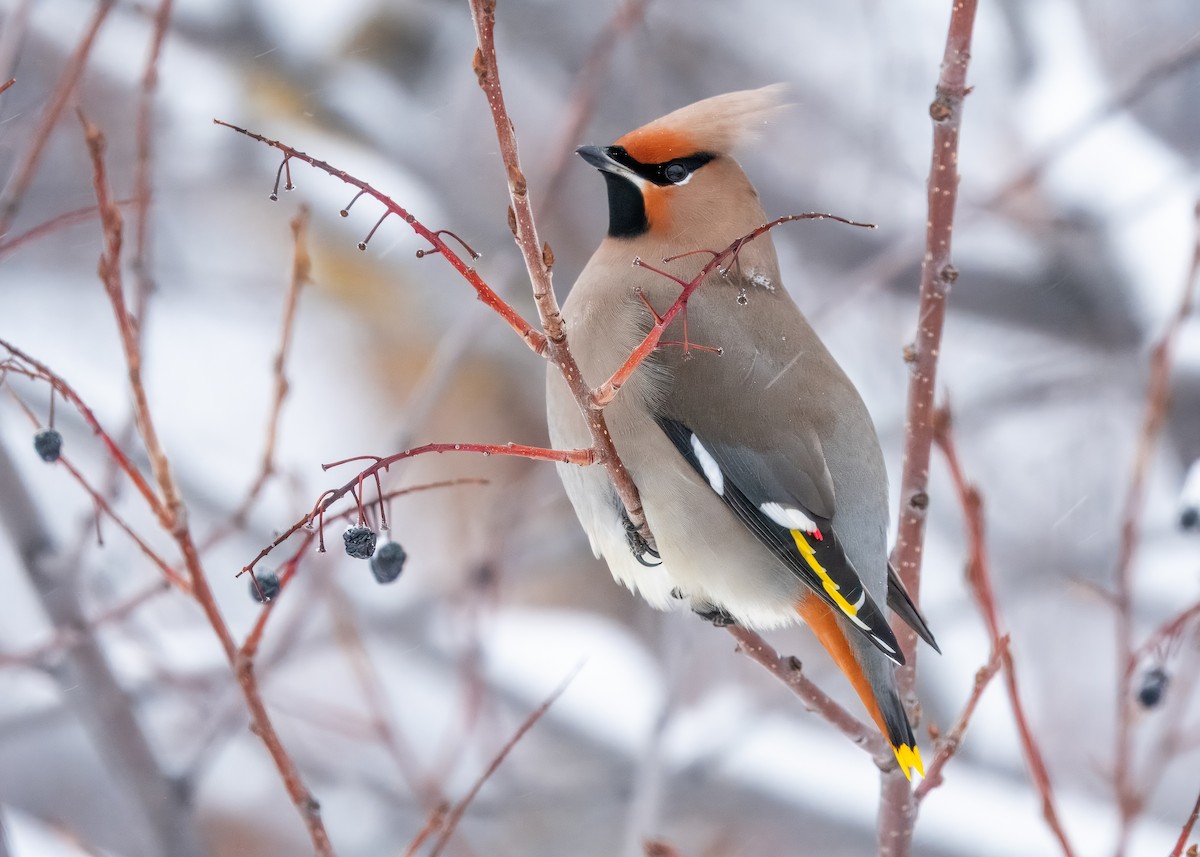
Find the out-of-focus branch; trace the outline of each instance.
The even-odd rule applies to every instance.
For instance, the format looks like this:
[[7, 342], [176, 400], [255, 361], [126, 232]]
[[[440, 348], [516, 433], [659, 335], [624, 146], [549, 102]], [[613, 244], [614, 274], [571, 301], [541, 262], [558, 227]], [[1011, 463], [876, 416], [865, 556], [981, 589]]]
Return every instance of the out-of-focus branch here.
[[153, 33], [143, 73], [135, 122], [136, 162], [133, 185], [135, 211], [134, 220], [134, 251], [131, 266], [134, 282], [133, 313], [138, 322], [139, 333], [144, 332], [149, 298], [155, 287], [150, 268], [149, 249], [150, 240], [149, 229], [152, 199], [154, 97], [158, 83], [158, 63], [172, 14], [173, 0], [161, 0], [154, 21]]
[[6, 235], [41, 162], [51, 135], [75, 91], [86, 64], [96, 37], [102, 25], [115, 4], [115, 0], [99, 0], [78, 44], [67, 61], [53, 93], [46, 101], [46, 105], [29, 146], [0, 197], [0, 236]]
[[128, 699], [95, 637], [78, 597], [78, 590], [63, 579], [70, 571], [57, 558], [50, 532], [4, 446], [0, 444], [0, 521], [9, 533], [25, 572], [55, 630], [71, 634], [73, 644], [63, 650], [61, 660], [52, 671], [62, 692], [62, 699], [85, 729], [115, 783], [115, 791], [129, 798], [156, 853], [200, 857], [205, 853], [180, 789], [164, 774]]
[[546, 172], [545, 191], [536, 216], [544, 219], [552, 213], [559, 200], [567, 166], [576, 146], [581, 142], [579, 138], [595, 110], [597, 97], [605, 82], [615, 48], [628, 33], [643, 20], [650, 0], [624, 0], [595, 39], [576, 76], [574, 90], [568, 102], [568, 116], [555, 144], [551, 149], [551, 158]]
[[[157, 567], [167, 581], [181, 591], [190, 594], [191, 588], [189, 583], [156, 551], [119, 515], [105, 496], [95, 488], [66, 455], [60, 454], [57, 461], [72, 477], [91, 499], [96, 510], [109, 518], [130, 538], [148, 560]], [[9, 387], [10, 396], [24, 412], [35, 428], [40, 425], [40, 421], [28, 404]]]
[[[929, 109], [933, 125], [932, 157], [927, 186], [927, 227], [915, 340], [904, 355], [910, 366], [903, 469], [900, 485], [900, 507], [897, 540], [891, 559], [910, 595], [919, 602], [920, 575], [928, 497], [929, 462], [933, 437], [932, 423], [938, 363], [948, 295], [957, 275], [950, 257], [958, 190], [958, 147], [964, 102], [969, 90], [966, 83], [976, 11], [976, 0], [954, 0], [935, 97]], [[878, 829], [880, 857], [906, 857], [910, 854], [916, 807], [908, 781], [897, 772], [882, 778]], [[916, 633], [904, 626], [896, 634], [907, 656], [907, 664], [896, 671], [902, 699], [913, 695], [917, 661]]]
[[1200, 58], [1200, 42], [1188, 38], [1182, 47], [1153, 61], [1117, 93], [1044, 147], [1021, 171], [1008, 180], [983, 206], [988, 207], [1003, 203], [1008, 197], [1038, 180], [1048, 167], [1079, 143], [1105, 121], [1138, 101], [1162, 80], [1167, 79], [1195, 64]]
[[[1184, 824], [1179, 837], [1169, 856], [1170, 857], [1182, 857], [1185, 848], [1192, 831], [1200, 819], [1200, 795], [1198, 795], [1196, 802], [1188, 818]], [[1195, 852], [1195, 845], [1192, 850], [1187, 853], [1191, 854]]]
[[1008, 648], [1009, 638], [1006, 634], [993, 649], [987, 663], [977, 671], [972, 691], [952, 729], [938, 741], [937, 753], [927, 768], [921, 783], [914, 790], [914, 798], [918, 803], [927, 796], [930, 791], [940, 786], [944, 782], [943, 769], [960, 748], [971, 719], [984, 691], [1001, 667], [1002, 659]]
[[[55, 233], [70, 226], [87, 221], [98, 216], [98, 208], [94, 206], [88, 206], [69, 211], [59, 215], [9, 239], [0, 241], [0, 260], [19, 249], [26, 244]], [[120, 200], [116, 203], [119, 207], [129, 205], [131, 200]]]
[[1041, 796], [1043, 814], [1066, 857], [1073, 857], [1074, 853], [1058, 814], [1053, 788], [1043, 755], [1030, 727], [1020, 695], [1008, 636], [1004, 629], [993, 587], [986, 544], [983, 501], [977, 489], [967, 480], [958, 457], [948, 410], [941, 410], [935, 417], [935, 438], [945, 457], [966, 521], [969, 550], [967, 580], [988, 629], [994, 657], [998, 655], [1022, 749], [1033, 783]]
[[86, 621], [84, 628], [90, 634], [82, 638], [74, 628], [58, 629], [52, 638], [32, 650], [19, 653], [0, 652], [0, 667], [15, 666], [24, 666], [37, 669], [49, 669], [54, 659], [67, 649], [89, 640], [93, 631], [119, 623], [149, 601], [171, 590], [167, 580], [159, 580], [106, 609], [98, 615]]
[[1168, 411], [1173, 353], [1177, 337], [1193, 308], [1200, 279], [1200, 202], [1196, 208], [1196, 235], [1192, 258], [1177, 307], [1151, 354], [1149, 381], [1141, 431], [1124, 502], [1115, 573], [1115, 591], [1118, 686], [1114, 784], [1121, 824], [1116, 854], [1120, 857], [1125, 853], [1133, 822], [1142, 807], [1132, 783], [1133, 698], [1132, 682], [1137, 660], [1133, 636], [1133, 560], [1140, 538], [1148, 472]]
[[500, 766], [514, 747], [541, 718], [565, 691], [581, 669], [577, 666], [549, 696], [544, 702], [529, 715], [490, 763], [463, 798], [451, 808], [447, 816], [439, 837], [427, 857], [439, 857], [454, 832], [466, 810], [490, 777]]
[[683, 857], [673, 846], [662, 840], [649, 840], [644, 843], [643, 848], [645, 857]]
[[289, 383], [286, 373], [286, 365], [291, 344], [297, 306], [301, 287], [311, 282], [311, 258], [308, 251], [307, 234], [310, 212], [307, 205], [302, 205], [290, 224], [293, 235], [293, 258], [292, 271], [284, 302], [279, 343], [272, 365], [274, 384], [264, 443], [257, 475], [241, 504], [229, 519], [223, 529], [212, 534], [206, 543], [207, 548], [224, 533], [244, 527], [248, 515], [269, 480], [275, 474], [275, 455], [281, 412], [289, 390]]

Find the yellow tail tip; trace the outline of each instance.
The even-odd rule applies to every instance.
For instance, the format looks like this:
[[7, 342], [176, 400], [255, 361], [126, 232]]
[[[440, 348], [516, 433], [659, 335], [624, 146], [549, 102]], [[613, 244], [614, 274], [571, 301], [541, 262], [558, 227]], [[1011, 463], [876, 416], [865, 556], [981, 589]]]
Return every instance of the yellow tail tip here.
[[907, 778], [911, 781], [911, 772], [914, 768], [923, 778], [925, 774], [922, 760], [917, 746], [902, 745], [897, 747], [893, 745], [893, 750], [900, 768]]

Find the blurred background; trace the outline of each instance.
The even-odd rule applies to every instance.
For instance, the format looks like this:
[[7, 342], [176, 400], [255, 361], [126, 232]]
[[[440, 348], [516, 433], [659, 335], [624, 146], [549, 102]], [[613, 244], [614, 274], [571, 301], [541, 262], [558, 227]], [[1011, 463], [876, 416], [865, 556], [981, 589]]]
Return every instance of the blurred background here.
[[[151, 286], [142, 324], [149, 404], [199, 539], [220, 530], [245, 499], [261, 463], [293, 250], [289, 221], [308, 204], [312, 281], [299, 295], [273, 477], [243, 526], [204, 552], [204, 565], [224, 617], [241, 642], [261, 610], [238, 571], [354, 468], [322, 472], [321, 463], [433, 441], [544, 444], [543, 366], [440, 258], [416, 258], [424, 243], [392, 217], [358, 250], [381, 211], [342, 183], [293, 161], [294, 190], [269, 200], [278, 153], [211, 122], [216, 117], [279, 139], [372, 183], [433, 228], [451, 228], [482, 255], [476, 269], [529, 319], [536, 315], [506, 220], [507, 195], [492, 124], [470, 64], [476, 41], [466, 3], [443, 0], [175, 0], [158, 64], [150, 133], [152, 189], [144, 264], [134, 271], [138, 111], [159, 8], [155, 3], [0, 0], [0, 98], [0, 213], [0, 335], [64, 377], [144, 471], [113, 314], [95, 270], [103, 236], [94, 207], [91, 167], [76, 107], [106, 134], [108, 175], [127, 221], [127, 283]], [[617, 585], [590, 552], [550, 464], [449, 454], [405, 461], [386, 475], [387, 490], [453, 479], [483, 480], [394, 499], [390, 534], [409, 554], [403, 577], [386, 587], [340, 549], [342, 523], [328, 526], [329, 553], [307, 555], [271, 617], [258, 663], [264, 698], [342, 856], [404, 855], [440, 801], [460, 799], [521, 723], [575, 669], [571, 685], [480, 791], [446, 850], [454, 855], [635, 855], [657, 838], [687, 857], [872, 853], [879, 773], [869, 759], [696, 616], [656, 614]], [[996, 0], [978, 11], [962, 137], [954, 287], [939, 371], [964, 466], [984, 497], [993, 572], [1022, 691], [1077, 853], [1112, 855], [1120, 833], [1112, 780], [1118, 699], [1112, 592], [1124, 503], [1145, 408], [1151, 350], [1180, 301], [1193, 248], [1200, 162], [1200, 6], [1188, 0]], [[864, 394], [898, 483], [907, 375], [900, 354], [914, 334], [931, 133], [928, 112], [946, 35], [949, 2], [501, 1], [496, 25], [501, 73], [561, 299], [605, 231], [603, 182], [572, 154], [703, 96], [785, 81], [794, 106], [741, 158], [771, 215], [821, 210], [879, 225], [871, 232], [815, 221], [775, 231], [788, 287]], [[307, 833], [258, 737], [209, 622], [94, 505], [63, 467], [43, 464], [32, 449], [34, 425], [5, 389], [0, 397], [0, 521], [0, 812], [11, 855], [163, 853], [135, 795], [114, 778], [107, 729], [115, 720], [73, 677], [85, 652], [99, 653], [208, 855], [284, 855], [310, 852]], [[1188, 319], [1177, 340], [1167, 423], [1151, 465], [1132, 579], [1136, 642], [1200, 598], [1200, 325]], [[1007, 699], [999, 682], [988, 689], [945, 783], [922, 803], [915, 852], [930, 855], [1059, 855], [1026, 772]], [[1199, 790], [1198, 632], [1194, 621], [1139, 662], [1135, 688], [1156, 668], [1168, 678], [1160, 705], [1134, 705], [1132, 787], [1141, 802], [1130, 852], [1167, 854]], [[925, 726], [950, 728], [989, 653], [989, 637], [964, 585], [964, 521], [936, 453], [921, 601], [945, 654], [920, 651], [921, 744], [934, 755]], [[151, 545], [174, 561], [173, 547], [77, 412], [58, 400], [54, 416], [67, 456]], [[806, 630], [770, 634], [770, 640], [855, 713], [859, 703]], [[98, 18], [94, 43], [24, 193], [19, 180], [57, 89]], [[46, 423], [49, 388], [9, 375], [4, 382]], [[18, 543], [44, 529], [43, 567], [32, 570]], [[87, 620], [68, 628], [47, 617], [65, 596]]]

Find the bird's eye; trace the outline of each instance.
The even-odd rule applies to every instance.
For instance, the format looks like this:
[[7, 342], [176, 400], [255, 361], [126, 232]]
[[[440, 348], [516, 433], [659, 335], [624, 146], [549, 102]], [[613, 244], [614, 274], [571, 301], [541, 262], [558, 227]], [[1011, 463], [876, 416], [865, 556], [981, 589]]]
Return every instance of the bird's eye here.
[[665, 167], [664, 174], [665, 178], [673, 183], [680, 183], [689, 176], [690, 170], [683, 164], [679, 162], [672, 162]]

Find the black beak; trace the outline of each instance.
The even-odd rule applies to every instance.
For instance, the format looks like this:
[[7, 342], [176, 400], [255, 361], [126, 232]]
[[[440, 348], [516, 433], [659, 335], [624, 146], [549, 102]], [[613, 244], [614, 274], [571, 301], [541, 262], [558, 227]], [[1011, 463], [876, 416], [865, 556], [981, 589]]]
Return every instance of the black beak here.
[[588, 164], [599, 170], [607, 172], [613, 172], [616, 164], [607, 153], [605, 148], [594, 146], [582, 146], [576, 149], [576, 153], [582, 157]]

